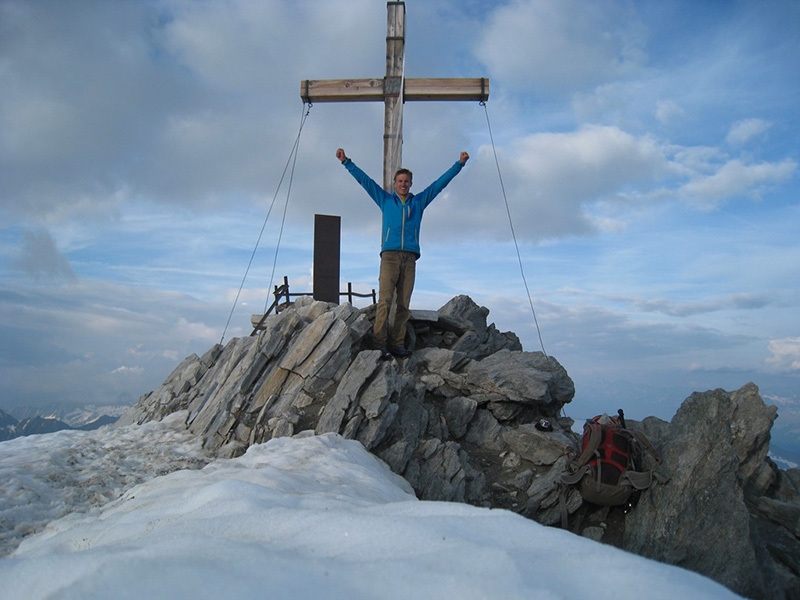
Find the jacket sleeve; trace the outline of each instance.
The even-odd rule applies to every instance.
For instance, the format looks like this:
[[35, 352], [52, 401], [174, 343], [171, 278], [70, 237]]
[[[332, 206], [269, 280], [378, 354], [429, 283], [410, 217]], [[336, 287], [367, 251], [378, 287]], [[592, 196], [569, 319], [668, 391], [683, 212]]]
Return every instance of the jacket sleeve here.
[[348, 157], [342, 164], [379, 207], [382, 205], [382, 201], [387, 194], [380, 185], [379, 185], [362, 170]]
[[447, 171], [418, 195], [423, 199], [423, 207], [427, 207], [433, 200], [452, 180], [460, 172], [464, 165], [460, 161], [456, 161]]

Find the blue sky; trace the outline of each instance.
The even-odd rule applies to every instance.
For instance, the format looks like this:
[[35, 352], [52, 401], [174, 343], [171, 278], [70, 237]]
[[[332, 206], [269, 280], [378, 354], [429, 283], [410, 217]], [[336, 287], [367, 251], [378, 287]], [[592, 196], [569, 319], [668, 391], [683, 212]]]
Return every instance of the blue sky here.
[[[786, 420], [800, 411], [800, 272], [798, 147], [800, 92], [800, 4], [794, 1], [696, 2], [407, 0], [406, 77], [488, 77], [492, 83], [489, 103], [406, 103], [403, 158], [419, 191], [467, 150], [473, 158], [426, 213], [413, 308], [434, 309], [461, 293], [490, 309], [489, 321], [520, 336], [527, 351], [540, 349], [506, 213], [507, 200], [545, 349], [562, 363], [576, 382], [577, 396], [566, 412], [578, 420], [621, 406], [637, 419], [652, 414], [669, 420], [682, 400], [697, 389], [736, 389], [752, 379]], [[248, 334], [250, 314], [263, 310], [285, 211], [274, 278], [288, 276], [295, 291], [310, 290], [314, 213], [342, 215], [342, 283], [367, 291], [377, 286], [379, 213], [334, 157], [337, 146], [380, 181], [384, 107], [380, 104], [315, 104], [303, 125], [293, 176], [279, 186], [305, 111], [298, 93], [302, 79], [383, 77], [385, 66], [386, 3], [382, 0], [158, 1], [0, 2], [0, 398], [0, 407], [45, 403], [106, 403], [124, 394], [133, 399], [158, 385], [183, 357], [219, 342], [233, 306], [225, 339]], [[275, 202], [239, 301], [233, 303], [265, 217]]]

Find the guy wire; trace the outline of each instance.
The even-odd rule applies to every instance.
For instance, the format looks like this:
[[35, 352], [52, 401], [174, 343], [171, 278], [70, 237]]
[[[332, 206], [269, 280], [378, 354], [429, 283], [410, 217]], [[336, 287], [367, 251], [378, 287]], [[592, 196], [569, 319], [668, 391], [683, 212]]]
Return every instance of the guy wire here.
[[[290, 164], [292, 167], [283, 218], [285, 223], [286, 206], [288, 206], [289, 194], [291, 190], [291, 182], [294, 172], [294, 165], [296, 161], [297, 150], [299, 146], [300, 136], [305, 122], [310, 112], [312, 106], [312, 102], [304, 102], [302, 115], [298, 132], [292, 148], [281, 176], [268, 211], [263, 223], [260, 231], [232, 306], [220, 340], [219, 344], [222, 345], [228, 328], [246, 280], [248, 274], [251, 267], [268, 221]], [[269, 296], [269, 290], [272, 285], [280, 242], [280, 236], [276, 247], [272, 275], [270, 281], [270, 286], [266, 289]], [[281, 236], [283, 231], [283, 221], [281, 227]]]
[[504, 185], [492, 132], [491, 124], [489, 118], [488, 110], [486, 101], [481, 100], [480, 103], [484, 108], [488, 129], [501, 189], [507, 214], [512, 236], [517, 256], [522, 279], [539, 339], [543, 354], [547, 357], [547, 353], [544, 346], [541, 332], [525, 274], [519, 246], [515, 232], [512, 217]]

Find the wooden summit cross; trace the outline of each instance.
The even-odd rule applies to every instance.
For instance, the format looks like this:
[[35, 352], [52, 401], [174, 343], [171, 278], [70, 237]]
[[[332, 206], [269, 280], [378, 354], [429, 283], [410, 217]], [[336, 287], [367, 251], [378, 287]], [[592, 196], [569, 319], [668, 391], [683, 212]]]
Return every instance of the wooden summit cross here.
[[383, 188], [389, 192], [393, 191], [393, 174], [402, 164], [402, 106], [404, 101], [464, 101], [468, 100], [485, 101], [489, 95], [489, 80], [485, 78], [456, 78], [444, 79], [438, 78], [416, 79], [404, 78], [405, 15], [405, 1], [389, 1], [387, 5], [386, 74], [383, 79], [319, 80], [305, 80], [301, 82], [301, 98], [307, 103], [326, 102], [382, 101], [385, 105], [383, 172]]

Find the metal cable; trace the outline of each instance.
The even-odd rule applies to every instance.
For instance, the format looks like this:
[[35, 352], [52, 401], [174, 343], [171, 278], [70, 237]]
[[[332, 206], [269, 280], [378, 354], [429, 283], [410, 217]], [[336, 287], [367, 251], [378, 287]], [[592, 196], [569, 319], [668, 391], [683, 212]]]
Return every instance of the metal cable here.
[[[293, 177], [300, 137], [305, 122], [310, 112], [312, 106], [311, 102], [303, 102], [303, 111], [298, 132], [277, 187], [268, 211], [263, 223], [253, 250], [232, 306], [224, 329], [219, 344], [222, 345], [227, 331], [250, 269], [251, 267], [268, 221], [290, 164], [292, 167], [281, 229], [282, 234], [291, 187], [291, 181]], [[276, 247], [270, 284], [268, 288], [267, 297], [269, 297], [269, 290], [272, 285], [280, 242], [280, 236]]]
[[548, 356], [544, 346], [541, 332], [525, 274], [518, 243], [514, 228], [513, 222], [509, 205], [503, 181], [492, 132], [486, 101], [479, 102], [484, 108], [491, 143], [500, 184], [513, 240], [517, 256], [522, 279], [529, 302], [531, 311], [536, 328], [541, 348], [544, 355]]

